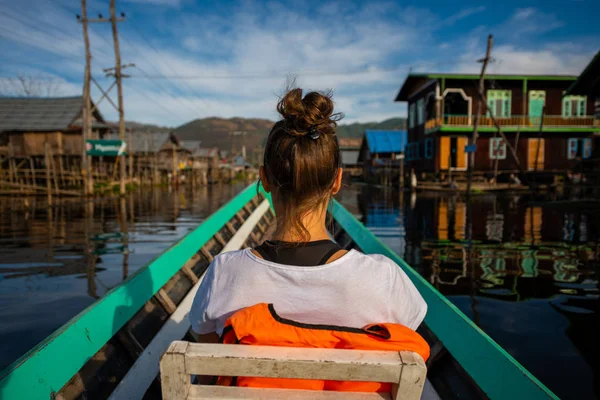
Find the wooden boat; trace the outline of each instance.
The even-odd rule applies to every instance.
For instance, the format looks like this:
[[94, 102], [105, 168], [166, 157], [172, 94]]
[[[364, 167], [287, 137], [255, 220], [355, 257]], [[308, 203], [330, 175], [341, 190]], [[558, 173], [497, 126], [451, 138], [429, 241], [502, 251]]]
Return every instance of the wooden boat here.
[[[254, 185], [250, 185], [183, 239], [61, 327], [0, 374], [0, 399], [160, 399], [159, 358], [174, 340], [190, 340], [188, 332], [190, 326], [187, 316], [204, 271], [216, 254], [257, 244], [269, 234], [269, 227], [275, 219], [267, 197]], [[332, 237], [345, 249], [355, 248], [366, 253], [379, 253], [391, 258], [408, 274], [428, 304], [428, 313], [420, 332], [431, 345], [432, 355], [427, 363], [428, 383], [423, 397], [436, 398], [544, 399], [558, 398], [415, 271], [372, 234], [338, 202], [333, 201], [330, 208]]]

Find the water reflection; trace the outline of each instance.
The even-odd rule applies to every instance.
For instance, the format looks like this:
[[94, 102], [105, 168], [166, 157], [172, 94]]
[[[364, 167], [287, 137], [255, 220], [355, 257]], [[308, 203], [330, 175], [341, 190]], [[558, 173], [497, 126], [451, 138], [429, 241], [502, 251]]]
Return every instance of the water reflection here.
[[243, 186], [215, 185], [191, 190], [171, 191], [167, 190], [137, 191], [124, 198], [110, 198], [87, 201], [67, 199], [56, 202], [55, 207], [49, 209], [40, 198], [16, 198], [0, 197], [0, 322], [0, 369], [8, 365], [64, 323], [168, 248], [241, 190]]
[[550, 199], [508, 195], [483, 195], [473, 197], [471, 202], [472, 240], [468, 240], [467, 216], [469, 211], [463, 197], [432, 193], [404, 194], [366, 186], [347, 187], [340, 201], [345, 205], [354, 204], [363, 223], [385, 243], [400, 255], [443, 294], [562, 398], [600, 398], [600, 375], [598, 338], [600, 334], [600, 235], [600, 207], [593, 201], [569, 201], [567, 197]]

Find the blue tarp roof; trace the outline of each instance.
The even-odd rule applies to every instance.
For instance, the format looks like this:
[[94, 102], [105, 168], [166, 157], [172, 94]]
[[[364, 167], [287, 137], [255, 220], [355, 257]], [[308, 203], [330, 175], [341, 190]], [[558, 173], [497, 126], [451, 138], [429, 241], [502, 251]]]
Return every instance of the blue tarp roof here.
[[404, 152], [405, 145], [407, 144], [407, 131], [393, 130], [394, 131], [371, 130], [366, 130], [365, 135], [369, 149], [371, 153], [395, 153]]

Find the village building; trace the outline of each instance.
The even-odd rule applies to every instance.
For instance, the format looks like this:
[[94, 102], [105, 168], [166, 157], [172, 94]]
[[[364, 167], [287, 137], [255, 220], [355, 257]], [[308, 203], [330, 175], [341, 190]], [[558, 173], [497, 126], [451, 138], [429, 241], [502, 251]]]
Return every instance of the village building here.
[[362, 166], [358, 160], [363, 139], [359, 138], [339, 138], [338, 141], [340, 153], [341, 164], [345, 174], [351, 177], [362, 176]]
[[[26, 158], [31, 157], [37, 163], [44, 159], [46, 143], [48, 143], [50, 154], [66, 166], [75, 163], [79, 166], [83, 148], [82, 121], [82, 111], [83, 99], [80, 95], [75, 97], [45, 98], [0, 98], [0, 155], [9, 156], [15, 158]], [[97, 108], [92, 105], [92, 135], [90, 139], [100, 139], [108, 130], [109, 126]]]
[[407, 141], [407, 132], [398, 130], [389, 131], [377, 130], [366, 130], [360, 148], [358, 162], [363, 164], [363, 175], [365, 182], [391, 184], [398, 181], [400, 172], [404, 173], [404, 154]]
[[[513, 173], [524, 172], [538, 172], [550, 176], [564, 173], [580, 165], [581, 161], [591, 157], [593, 148], [592, 138], [600, 131], [600, 122], [594, 115], [594, 99], [587, 95], [567, 95], [566, 91], [577, 80], [575, 76], [515, 75], [487, 75], [484, 82], [487, 106], [483, 107], [478, 129], [479, 135], [475, 148], [467, 148], [468, 139], [473, 133], [475, 118], [480, 102], [477, 94], [479, 75], [462, 74], [410, 73], [406, 79], [395, 100], [408, 103], [408, 142], [406, 150], [406, 163], [408, 167], [432, 179], [443, 177], [449, 172], [455, 175], [462, 175], [467, 170], [468, 160], [467, 151], [475, 150], [473, 169], [477, 175], [489, 178], [497, 174], [506, 179]], [[488, 107], [516, 152], [516, 161], [489, 116], [485, 111]]]

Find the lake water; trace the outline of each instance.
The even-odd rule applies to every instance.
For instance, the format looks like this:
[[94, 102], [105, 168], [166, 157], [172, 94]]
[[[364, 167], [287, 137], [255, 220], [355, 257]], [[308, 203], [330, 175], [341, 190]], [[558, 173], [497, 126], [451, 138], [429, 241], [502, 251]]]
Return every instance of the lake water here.
[[[364, 185], [352, 185], [343, 189], [337, 198], [384, 242], [400, 255], [477, 324], [560, 397], [574, 399], [600, 398], [600, 353], [598, 345], [600, 334], [600, 208], [592, 203], [567, 204], [568, 196], [540, 197], [501, 195], [482, 195], [473, 197], [471, 202], [472, 240], [469, 246], [467, 227], [468, 209], [464, 199], [454, 195], [399, 193]], [[42, 198], [0, 198], [0, 369], [8, 365], [59, 327], [181, 238], [242, 189], [243, 185], [218, 185], [190, 190], [160, 190], [136, 192], [123, 199], [107, 199], [90, 202], [64, 200], [49, 212]]]
[[127, 198], [104, 199], [86, 203], [80, 200], [63, 200], [49, 211], [43, 198], [16, 198], [0, 197], [0, 370], [8, 365], [141, 267], [147, 264], [196, 227], [207, 217], [243, 189], [242, 185], [217, 185], [185, 191], [158, 190], [131, 193]]
[[[600, 399], [600, 206], [593, 202], [568, 203], [569, 195], [553, 196], [482, 195], [471, 197], [472, 245], [468, 244], [467, 220], [468, 210], [465, 199], [455, 195], [443, 195], [432, 193], [402, 194], [389, 190], [358, 185], [344, 189], [339, 200], [386, 244], [403, 258], [472, 320], [561, 398], [572, 399]], [[585, 195], [578, 193], [576, 198], [598, 198], [592, 193]]]

